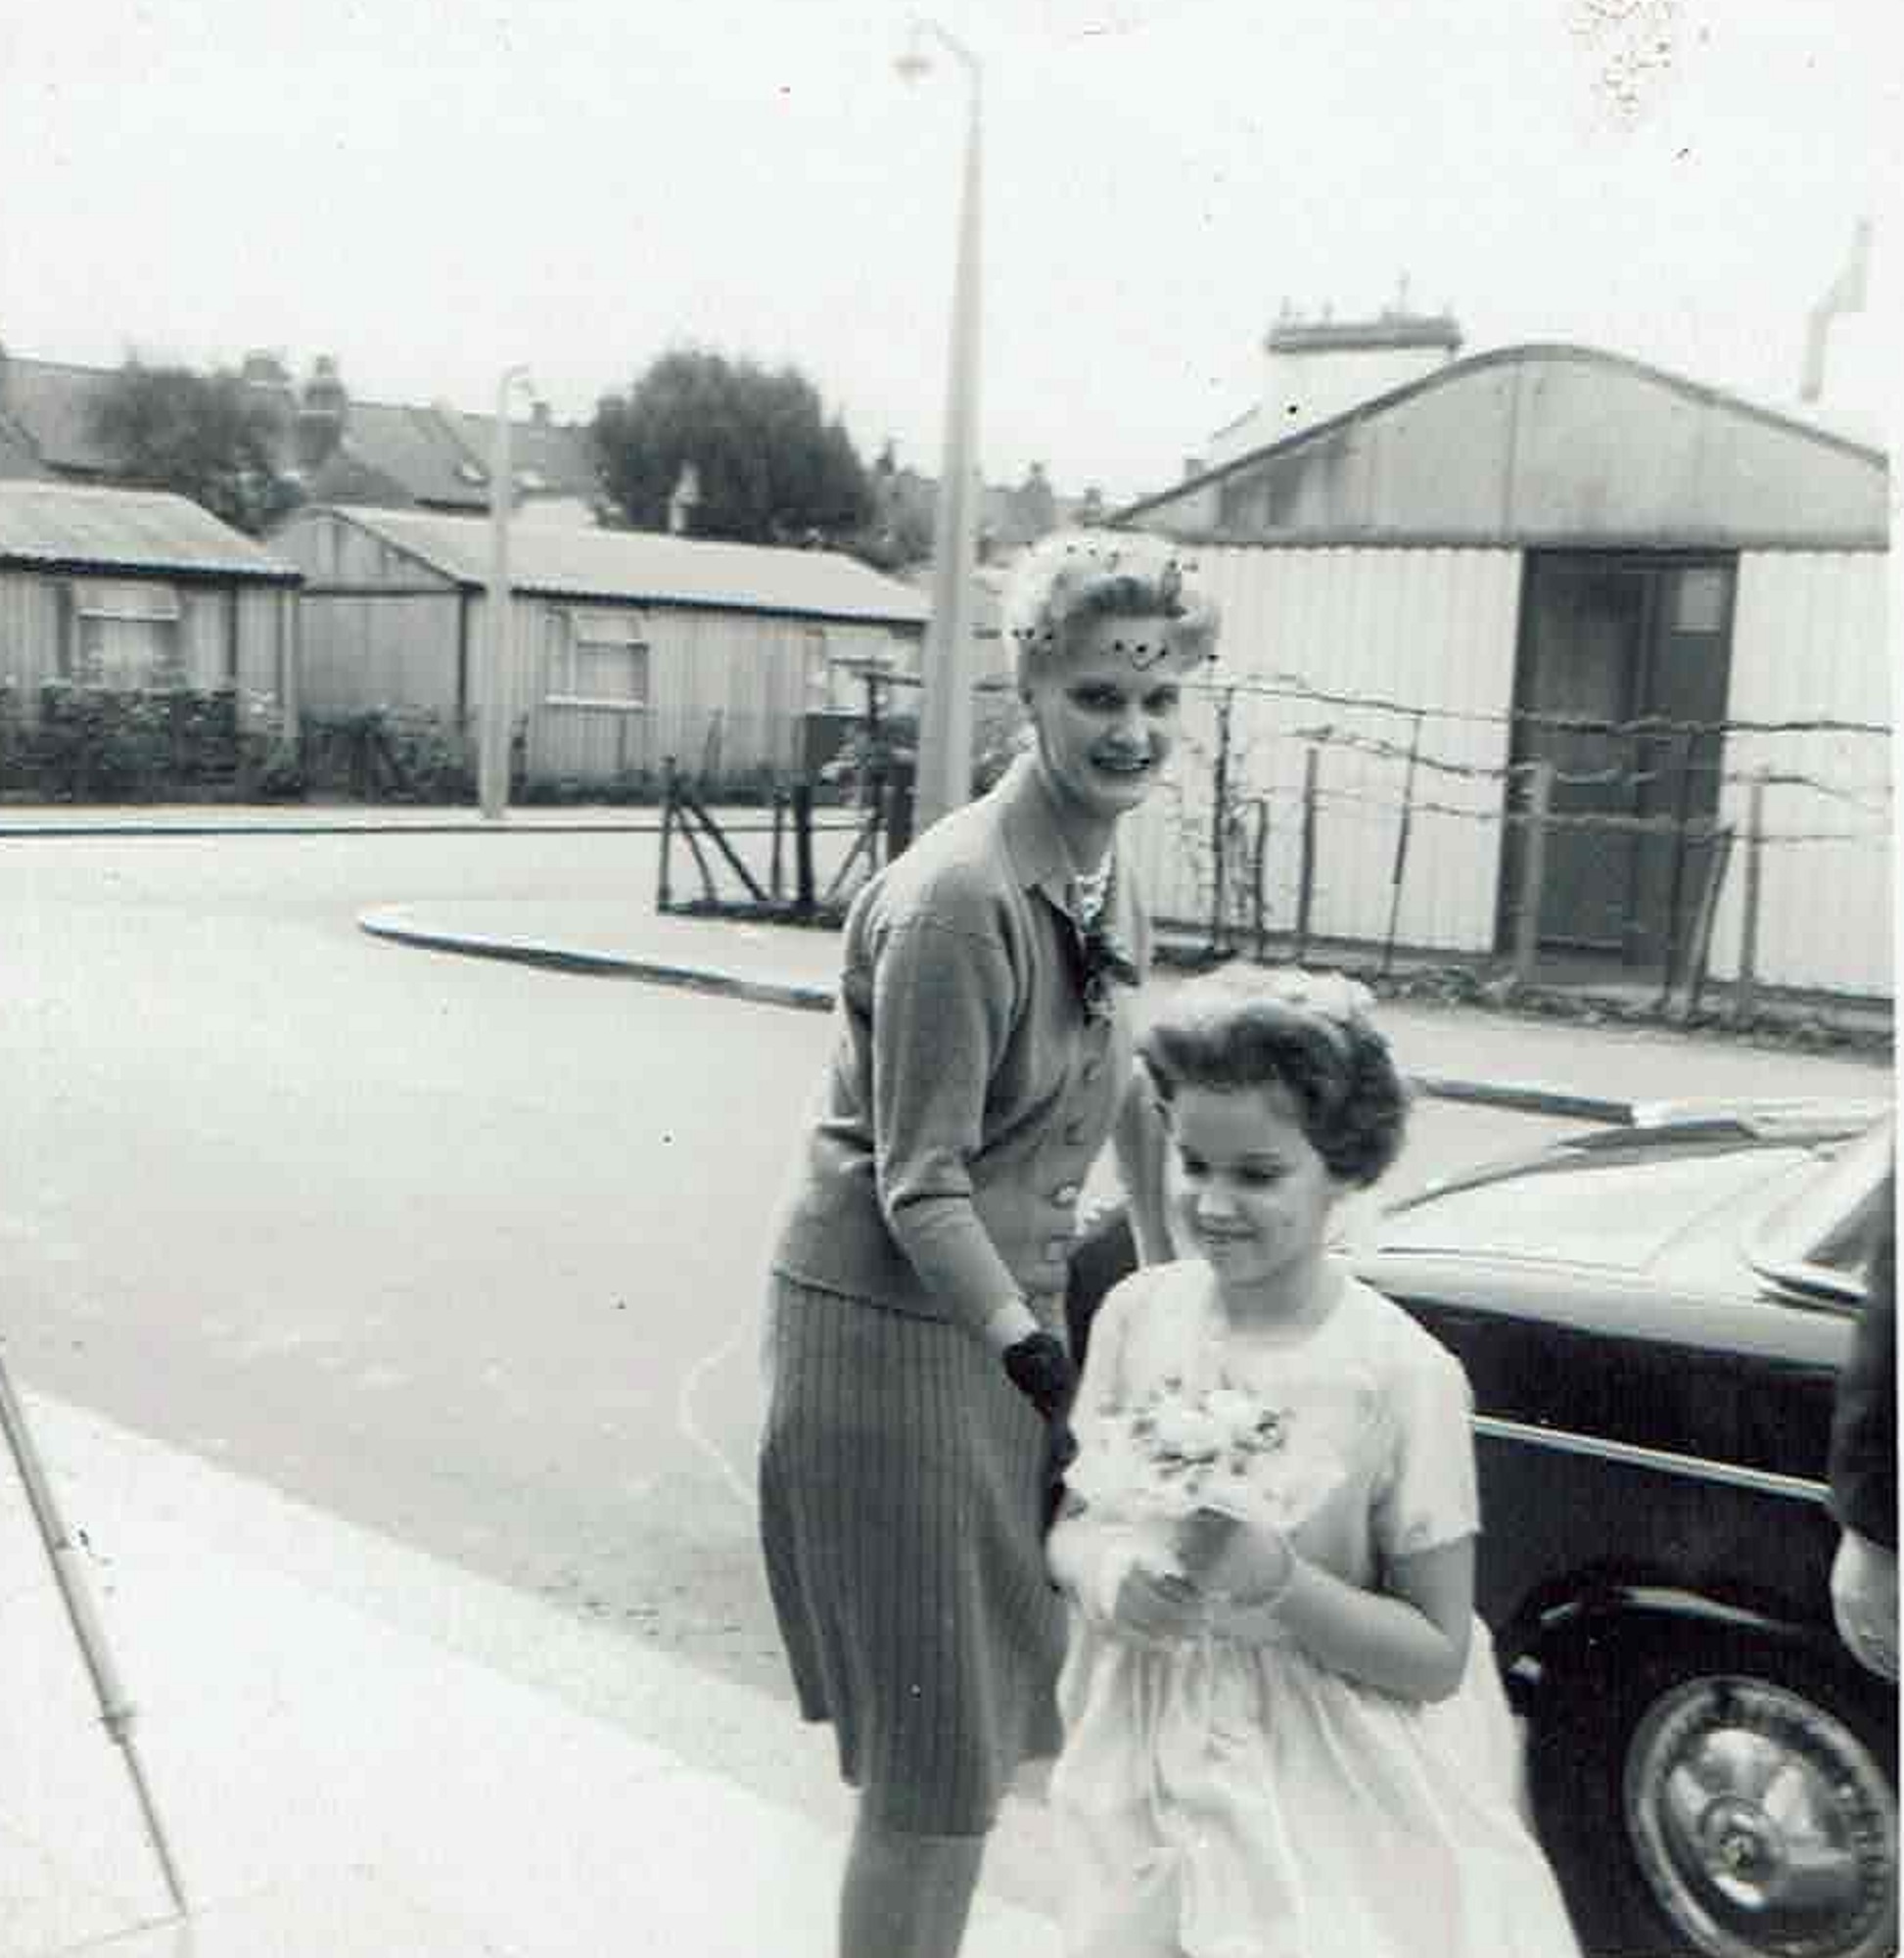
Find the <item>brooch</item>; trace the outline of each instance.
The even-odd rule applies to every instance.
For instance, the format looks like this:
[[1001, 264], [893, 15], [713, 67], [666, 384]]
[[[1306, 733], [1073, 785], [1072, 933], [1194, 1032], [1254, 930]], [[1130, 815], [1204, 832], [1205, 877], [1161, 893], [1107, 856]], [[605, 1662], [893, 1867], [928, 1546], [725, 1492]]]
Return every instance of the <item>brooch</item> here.
[[1113, 981], [1136, 988], [1141, 976], [1128, 947], [1100, 921], [1084, 927], [1071, 917], [1075, 971], [1087, 1021], [1108, 1020], [1115, 1010], [1109, 984]]

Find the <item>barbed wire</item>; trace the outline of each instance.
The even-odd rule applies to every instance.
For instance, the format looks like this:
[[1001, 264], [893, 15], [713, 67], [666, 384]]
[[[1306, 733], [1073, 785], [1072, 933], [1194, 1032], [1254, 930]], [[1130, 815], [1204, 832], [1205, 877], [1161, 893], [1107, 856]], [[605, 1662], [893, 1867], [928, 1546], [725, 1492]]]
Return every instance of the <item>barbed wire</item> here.
[[[1673, 815], [1643, 816], [1597, 811], [1568, 812], [1548, 810], [1538, 819], [1549, 827], [1671, 836], [1683, 832], [1690, 843], [1704, 842], [1723, 832], [1735, 830], [1737, 825], [1710, 816], [1690, 817], [1683, 823]], [[1526, 826], [1537, 819], [1533, 812], [1461, 806], [1419, 798], [1411, 805], [1416, 816], [1437, 815], [1478, 822]], [[1757, 835], [1760, 843], [1889, 843], [1888, 833], [1875, 827], [1861, 830], [1763, 830]], [[1368, 795], [1355, 790], [1318, 788], [1315, 799], [1318, 806], [1377, 810], [1395, 816], [1402, 806], [1395, 798]], [[1301, 789], [1265, 790], [1242, 798], [1240, 804], [1281, 803], [1299, 811], [1305, 799]], [[1201, 824], [1201, 813], [1185, 811], [1187, 820]]]
[[[1392, 741], [1321, 723], [1287, 729], [1287, 738], [1367, 754], [1381, 760], [1413, 765], [1445, 776], [1481, 781], [1507, 781], [1533, 776], [1543, 766], [1552, 769], [1550, 779], [1555, 785], [1580, 788], [1625, 785], [1636, 789], [1678, 780], [1681, 775], [1703, 776], [1718, 786], [1802, 788], [1878, 814], [1888, 810], [1894, 793], [1889, 781], [1849, 787], [1796, 770], [1728, 769], [1710, 764], [1692, 763], [1680, 770], [1624, 768], [1614, 765], [1600, 769], [1566, 769], [1544, 758], [1501, 764], [1472, 764], [1417, 751]], [[1257, 743], [1247, 742], [1231, 750], [1232, 766], [1245, 762]], [[1207, 758], [1209, 749], [1192, 738], [1183, 744], [1190, 751]]]
[[1828, 717], [1764, 720], [1746, 718], [1706, 721], [1649, 715], [1624, 720], [1528, 709], [1464, 709], [1405, 702], [1384, 696], [1321, 688], [1298, 675], [1279, 675], [1190, 681], [1187, 689], [1211, 697], [1226, 693], [1259, 697], [1291, 698], [1357, 710], [1387, 713], [1408, 718], [1498, 725], [1532, 725], [1607, 733], [1716, 735], [1728, 733], [1767, 733], [1835, 732], [1890, 736], [1892, 724]]

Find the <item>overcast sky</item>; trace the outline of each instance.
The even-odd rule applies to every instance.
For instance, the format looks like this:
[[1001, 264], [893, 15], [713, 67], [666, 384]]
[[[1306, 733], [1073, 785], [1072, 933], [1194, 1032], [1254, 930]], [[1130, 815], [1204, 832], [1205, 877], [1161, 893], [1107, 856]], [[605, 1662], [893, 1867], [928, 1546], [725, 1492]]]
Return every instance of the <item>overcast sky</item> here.
[[[911, 9], [886, 0], [350, 0], [293, 10], [247, 0], [4, 0], [0, 10], [0, 337], [15, 353], [112, 364], [128, 351], [209, 367], [275, 347], [301, 376], [325, 351], [362, 397], [488, 406], [502, 369], [523, 360], [558, 414], [581, 416], [669, 347], [691, 342], [806, 369], [868, 456], [890, 436], [904, 460], [937, 470], [965, 87], [952, 68], [908, 84], [894, 69]], [[1879, 218], [1873, 297], [1895, 294], [1890, 188], [1904, 173], [1904, 36], [1894, 0], [940, 0], [934, 14], [981, 56], [986, 73], [983, 458], [991, 480], [1015, 480], [1036, 457], [1067, 492], [1095, 482], [1115, 498], [1157, 486], [1260, 394], [1263, 336], [1285, 299], [1310, 315], [1370, 316], [1407, 288], [1413, 306], [1454, 309], [1471, 350], [1543, 337], [1606, 346], [1772, 402], [1794, 399], [1806, 310], [1837, 271], [1860, 214]], [[1833, 396], [1855, 401], [1881, 381], [1871, 319], [1846, 324], [1834, 348]]]

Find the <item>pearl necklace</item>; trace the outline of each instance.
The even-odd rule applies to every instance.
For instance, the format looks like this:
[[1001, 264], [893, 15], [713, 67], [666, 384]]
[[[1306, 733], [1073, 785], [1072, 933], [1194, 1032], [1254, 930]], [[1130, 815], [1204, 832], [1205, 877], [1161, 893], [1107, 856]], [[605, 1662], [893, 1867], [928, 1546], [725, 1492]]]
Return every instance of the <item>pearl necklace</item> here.
[[1095, 871], [1088, 872], [1074, 870], [1072, 879], [1081, 922], [1088, 925], [1098, 917], [1105, 906], [1114, 869], [1114, 852], [1109, 852]]

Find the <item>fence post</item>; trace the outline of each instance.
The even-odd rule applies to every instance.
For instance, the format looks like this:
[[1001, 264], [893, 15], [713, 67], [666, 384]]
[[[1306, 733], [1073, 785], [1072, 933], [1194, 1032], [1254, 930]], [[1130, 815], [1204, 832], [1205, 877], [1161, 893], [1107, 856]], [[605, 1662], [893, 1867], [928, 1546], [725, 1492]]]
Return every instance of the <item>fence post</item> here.
[[662, 817], [659, 850], [659, 864], [657, 909], [665, 913], [671, 906], [670, 857], [673, 831], [675, 818], [675, 758], [670, 754], [664, 758]]
[[1224, 950], [1227, 942], [1226, 918], [1227, 844], [1229, 821], [1229, 761], [1231, 719], [1234, 688], [1225, 688], [1218, 701], [1218, 740], [1215, 769], [1211, 838], [1213, 874], [1210, 945], [1212, 951]]
[[1404, 781], [1402, 810], [1391, 873], [1391, 892], [1383, 950], [1379, 969], [1384, 977], [1390, 972], [1398, 924], [1399, 909], [1412, 823], [1413, 785], [1416, 777], [1422, 724], [1422, 712], [1416, 713]]
[[1682, 735], [1679, 775], [1676, 785], [1672, 850], [1661, 989], [1656, 1007], [1663, 1012], [1668, 1005], [1678, 974], [1682, 937], [1680, 911], [1684, 886], [1694, 761], [1698, 738], [1697, 729], [1687, 728]]
[[796, 909], [802, 917], [810, 916], [814, 907], [814, 886], [812, 828], [812, 786], [803, 779], [794, 786], [792, 793], [796, 876]]
[[776, 907], [781, 903], [783, 892], [782, 862], [782, 843], [785, 791], [776, 783], [771, 792], [771, 834], [769, 879], [770, 900]]
[[1266, 867], [1269, 814], [1268, 796], [1257, 797], [1254, 848], [1253, 902], [1256, 963], [1264, 963], [1267, 948], [1266, 899]]
[[1729, 826], [1714, 830], [1707, 869], [1695, 912], [1689, 953], [1687, 988], [1684, 1002], [1684, 1016], [1689, 1020], [1696, 1013], [1708, 971], [1710, 951], [1718, 902], [1730, 861], [1734, 833]]
[[1531, 764], [1518, 906], [1515, 922], [1514, 979], [1518, 986], [1531, 983], [1538, 958], [1540, 902], [1545, 873], [1545, 860], [1555, 769], [1552, 760], [1542, 759]]
[[1749, 1023], [1756, 1009], [1756, 952], [1760, 911], [1766, 770], [1762, 766], [1751, 782], [1748, 798], [1741, 922], [1734, 1014], [1736, 1021]]
[[1310, 925], [1315, 864], [1319, 763], [1319, 745], [1313, 742], [1306, 748], [1298, 897], [1294, 951], [1295, 963], [1301, 965], [1306, 961]]

